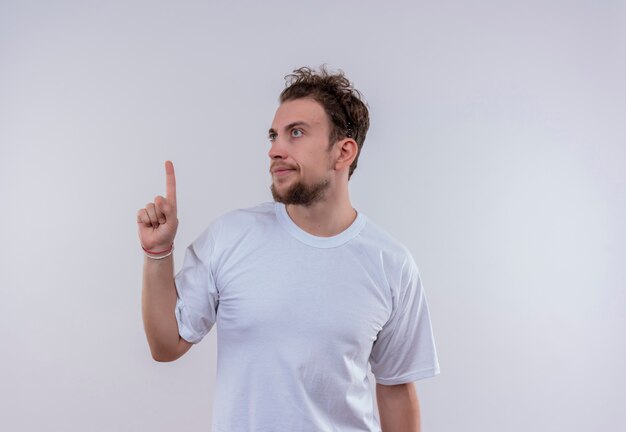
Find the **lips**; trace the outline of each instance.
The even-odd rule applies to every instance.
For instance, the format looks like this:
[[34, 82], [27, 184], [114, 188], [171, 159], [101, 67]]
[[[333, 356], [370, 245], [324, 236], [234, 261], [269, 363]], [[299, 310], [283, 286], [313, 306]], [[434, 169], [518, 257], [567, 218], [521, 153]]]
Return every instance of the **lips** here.
[[293, 169], [278, 169], [273, 171], [274, 174], [279, 176], [286, 175], [292, 172], [292, 171], [296, 171]]
[[276, 174], [278, 174], [290, 171], [294, 171], [295, 169], [290, 167], [280, 166], [278, 167], [273, 167], [271, 171]]

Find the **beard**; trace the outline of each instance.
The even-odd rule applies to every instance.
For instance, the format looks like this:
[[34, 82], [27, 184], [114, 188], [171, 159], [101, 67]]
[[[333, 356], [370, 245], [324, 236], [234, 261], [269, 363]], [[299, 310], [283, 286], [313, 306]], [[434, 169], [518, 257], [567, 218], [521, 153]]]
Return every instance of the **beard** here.
[[275, 201], [287, 205], [300, 205], [307, 207], [323, 199], [326, 191], [330, 186], [330, 181], [327, 179], [313, 184], [307, 184], [302, 181], [298, 181], [292, 185], [282, 194], [278, 192], [274, 184], [271, 185], [271, 189], [272, 195]]

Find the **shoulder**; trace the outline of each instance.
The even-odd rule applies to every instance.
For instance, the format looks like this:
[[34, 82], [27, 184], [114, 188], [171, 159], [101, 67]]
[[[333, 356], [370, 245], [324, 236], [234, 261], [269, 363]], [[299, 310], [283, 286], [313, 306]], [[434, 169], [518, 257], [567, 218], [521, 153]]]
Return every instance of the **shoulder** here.
[[264, 230], [258, 228], [268, 227], [272, 225], [276, 220], [273, 202], [264, 202], [253, 206], [231, 210], [220, 215], [211, 222], [200, 235], [198, 239], [203, 239], [208, 242], [222, 246], [229, 246], [252, 233], [257, 233]]
[[360, 243], [357, 247], [365, 251], [373, 267], [379, 269], [392, 292], [414, 280], [419, 278], [419, 271], [412, 253], [406, 245], [384, 228], [369, 218], [360, 236]]
[[212, 224], [215, 228], [221, 231], [234, 229], [239, 230], [244, 229], [247, 227], [259, 224], [265, 224], [269, 223], [275, 219], [274, 202], [264, 202], [253, 206], [231, 210], [219, 216]]
[[362, 232], [361, 240], [369, 247], [376, 251], [380, 255], [383, 260], [392, 264], [401, 265], [407, 261], [413, 261], [413, 257], [409, 249], [403, 243], [381, 226], [368, 217], [367, 222]]

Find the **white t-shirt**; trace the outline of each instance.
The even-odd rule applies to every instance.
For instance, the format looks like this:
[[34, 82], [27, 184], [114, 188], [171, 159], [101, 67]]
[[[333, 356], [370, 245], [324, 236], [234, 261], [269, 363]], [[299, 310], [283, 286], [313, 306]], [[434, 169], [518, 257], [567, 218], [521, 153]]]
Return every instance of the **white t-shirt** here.
[[175, 276], [178, 299], [175, 310], [180, 336], [189, 342], [198, 343], [217, 322], [217, 371], [213, 415], [213, 432], [314, 432], [325, 431], [358, 432], [379, 432], [380, 428], [367, 373], [369, 363], [376, 382], [383, 384], [407, 383], [437, 375], [439, 367], [427, 304], [417, 267], [408, 249], [359, 212], [350, 227], [333, 237], [320, 237], [309, 234], [294, 223], [281, 202], [266, 202], [250, 208], [231, 211], [214, 220], [186, 250], [183, 266]]

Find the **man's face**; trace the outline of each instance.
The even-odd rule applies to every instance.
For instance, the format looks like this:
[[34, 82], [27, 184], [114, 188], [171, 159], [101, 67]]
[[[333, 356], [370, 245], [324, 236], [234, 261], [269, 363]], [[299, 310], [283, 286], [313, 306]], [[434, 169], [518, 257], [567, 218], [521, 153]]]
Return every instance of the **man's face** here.
[[328, 117], [320, 103], [310, 98], [304, 98], [287, 101], [281, 104], [277, 110], [269, 134], [271, 146], [268, 154], [271, 160], [270, 171], [272, 178], [271, 192], [275, 201], [290, 204], [308, 206], [323, 199], [327, 191], [331, 187], [333, 166], [332, 155], [328, 150], [330, 126]]

